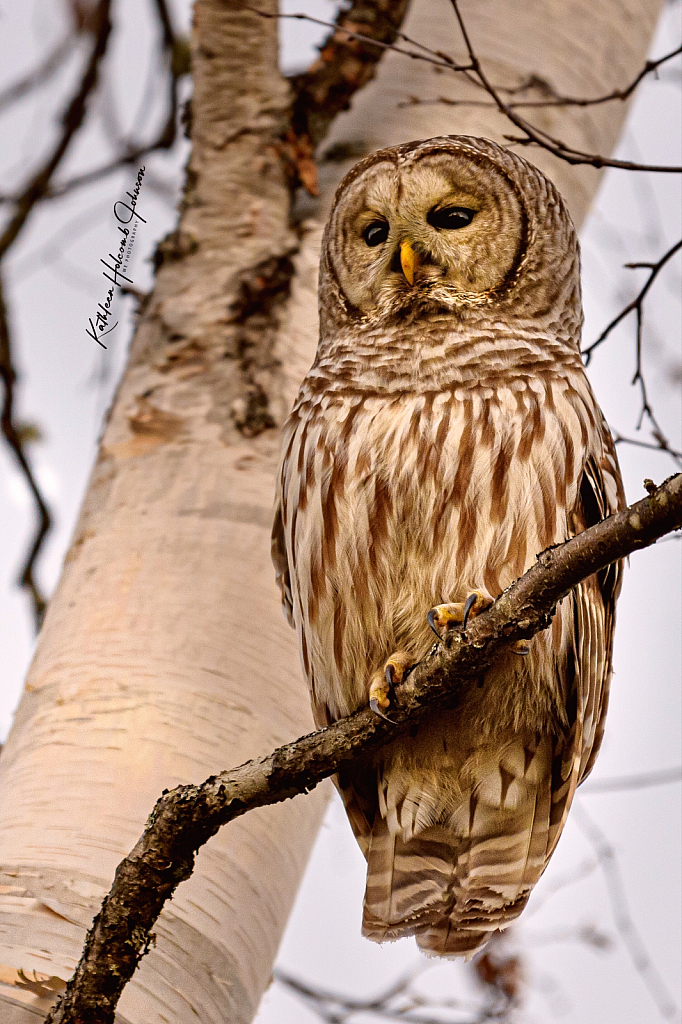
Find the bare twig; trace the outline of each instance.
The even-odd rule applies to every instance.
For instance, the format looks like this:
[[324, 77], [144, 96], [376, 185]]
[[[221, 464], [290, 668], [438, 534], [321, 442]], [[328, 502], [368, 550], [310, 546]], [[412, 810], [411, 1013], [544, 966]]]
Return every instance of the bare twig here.
[[[93, 44], [88, 62], [78, 88], [62, 117], [62, 131], [52, 152], [43, 165], [16, 199], [14, 212], [0, 237], [0, 262], [16, 239], [39, 200], [45, 195], [52, 176], [65, 154], [71, 140], [82, 124], [88, 99], [97, 82], [100, 63], [105, 53], [111, 29], [110, 12], [111, 0], [100, 0], [93, 29]], [[31, 470], [13, 415], [16, 372], [13, 365], [7, 312], [4, 298], [0, 298], [0, 372], [4, 387], [4, 400], [2, 414], [2, 432], [17, 460], [33, 496], [38, 516], [38, 525], [19, 581], [31, 593], [36, 628], [40, 628], [46, 604], [34, 575], [35, 562], [51, 524], [49, 511]]]
[[74, 1024], [87, 1018], [90, 1024], [112, 1024], [119, 995], [151, 943], [150, 929], [179, 883], [191, 876], [196, 851], [224, 824], [253, 808], [279, 802], [308, 791], [345, 764], [372, 753], [433, 708], [456, 706], [465, 687], [479, 676], [512, 641], [531, 636], [548, 626], [557, 603], [581, 580], [682, 525], [682, 473], [654, 489], [649, 496], [564, 543], [539, 555], [535, 565], [462, 633], [451, 634], [443, 647], [434, 649], [416, 668], [407, 683], [396, 689], [389, 722], [365, 708], [323, 730], [283, 746], [270, 755], [210, 778], [200, 786], [184, 785], [161, 796], [135, 849], [119, 864], [113, 885], [88, 933], [82, 958], [57, 1007], [48, 1016], [45, 1024]]
[[[46, 200], [62, 197], [83, 186], [103, 179], [112, 173], [124, 167], [137, 165], [141, 159], [156, 151], [173, 148], [177, 135], [178, 85], [179, 78], [189, 70], [183, 58], [183, 54], [186, 43], [174, 34], [166, 0], [154, 0], [162, 33], [162, 44], [168, 68], [168, 111], [166, 119], [157, 136], [147, 143], [123, 141], [123, 152], [101, 165], [61, 182], [51, 183], [40, 198]], [[0, 196], [0, 202], [19, 202], [19, 197]]]
[[587, 347], [582, 354], [588, 366], [593, 353], [608, 337], [615, 328], [619, 324], [631, 313], [635, 312], [636, 320], [635, 371], [631, 384], [639, 384], [642, 405], [637, 430], [640, 426], [645, 415], [650, 422], [657, 445], [651, 446], [617, 434], [616, 443], [627, 443], [645, 447], [652, 447], [668, 452], [677, 463], [682, 463], [682, 453], [672, 449], [657, 420], [650, 402], [642, 367], [642, 346], [644, 301], [656, 278], [665, 265], [669, 262], [682, 247], [682, 238], [669, 248], [657, 262], [641, 262], [625, 264], [629, 269], [644, 268], [650, 271], [646, 281], [634, 299], [625, 306], [607, 325], [596, 340]]
[[58, 69], [72, 50], [75, 34], [70, 32], [61, 42], [57, 44], [38, 67], [33, 71], [0, 93], [0, 112], [49, 80]]
[[625, 444], [634, 446], [653, 451], [665, 451], [672, 456], [674, 460], [679, 462], [682, 458], [682, 453], [669, 447], [663, 448], [660, 443], [654, 443], [642, 441], [638, 439], [622, 435], [617, 432], [612, 431], [615, 445]]
[[589, 364], [593, 351], [602, 344], [618, 324], [632, 312], [636, 311], [638, 322], [638, 331], [641, 330], [641, 319], [643, 302], [655, 279], [665, 265], [682, 247], [682, 238], [668, 249], [656, 263], [630, 263], [625, 266], [631, 269], [640, 268], [646, 268], [650, 270], [649, 277], [635, 298], [623, 308], [620, 312], [604, 329], [597, 339], [582, 352], [587, 366]]
[[[379, 48], [384, 51], [391, 51], [396, 52], [414, 60], [425, 62], [445, 70], [464, 72], [472, 70], [471, 64], [459, 64], [443, 52], [435, 51], [416, 41], [401, 32], [396, 32], [396, 38], [400, 38], [409, 45], [416, 47], [419, 50], [407, 50], [399, 46], [356, 31], [347, 26], [341, 30], [345, 36], [367, 45]], [[303, 13], [285, 14], [274, 14], [258, 10], [250, 7], [245, 8], [263, 18], [283, 20], [302, 20], [338, 31], [339, 27], [337, 23], [322, 20]]]
[[608, 792], [621, 792], [672, 784], [682, 781], [682, 765], [672, 768], [625, 776], [601, 779], [592, 781], [580, 789], [581, 796]]
[[[487, 92], [496, 107], [518, 128], [524, 133], [522, 137], [506, 136], [510, 143], [518, 145], [537, 145], [572, 165], [589, 165], [598, 169], [610, 167], [633, 171], [650, 171], [664, 173], [682, 173], [682, 166], [646, 164], [630, 161], [620, 160], [582, 151], [568, 145], [543, 130], [532, 125], [515, 110], [517, 105], [505, 102], [499, 94], [504, 90], [493, 85], [487, 77], [473, 47], [456, 0], [451, 0], [465, 44], [469, 59], [467, 63], [458, 63], [441, 51], [435, 51], [410, 39], [401, 32], [395, 35], [417, 49], [406, 49], [395, 44], [378, 41], [364, 34], [348, 29], [343, 30], [346, 36], [365, 44], [397, 52], [412, 59], [422, 61], [452, 72], [460, 73]], [[300, 13], [288, 15], [274, 15], [248, 8], [260, 16], [303, 20], [335, 29], [334, 24]], [[648, 71], [646, 65], [637, 80], [628, 87], [630, 94]], [[561, 98], [552, 105], [571, 106], [571, 98]], [[591, 101], [579, 100], [579, 105], [589, 105]], [[672, 54], [665, 56], [666, 60], [671, 58]]]
[[63, 158], [73, 137], [83, 122], [88, 100], [97, 82], [100, 63], [105, 54], [111, 28], [110, 12], [111, 0], [100, 0], [97, 16], [97, 28], [93, 35], [93, 45], [88, 62], [77, 91], [62, 116], [62, 131], [50, 155], [15, 201], [15, 210], [0, 238], [0, 259], [2, 259], [16, 238], [37, 203], [47, 192], [52, 176]]
[[33, 497], [38, 521], [33, 539], [18, 579], [20, 585], [28, 591], [31, 597], [36, 630], [40, 630], [46, 607], [46, 601], [35, 577], [34, 569], [36, 559], [51, 525], [51, 518], [49, 510], [36, 481], [25, 451], [25, 447], [14, 419], [14, 392], [16, 377], [11, 354], [10, 337], [7, 315], [3, 294], [2, 278], [0, 276], [0, 375], [4, 388], [4, 400], [1, 417], [2, 433], [14, 456], [17, 461]]
[[[664, 64], [682, 53], [682, 45], [657, 60], [647, 61], [641, 70], [628, 86], [621, 89], [617, 89], [598, 97], [590, 98], [565, 96], [557, 92], [547, 80], [534, 75], [524, 85], [511, 88], [495, 85], [495, 90], [499, 93], [515, 94], [534, 88], [546, 93], [549, 98], [542, 100], [527, 100], [513, 101], [508, 104], [510, 109], [558, 107], [587, 107], [606, 103], [617, 100], [624, 101], [629, 98], [643, 79]], [[455, 100], [444, 97], [438, 97], [434, 99], [422, 99], [418, 97], [412, 97], [408, 100], [397, 104], [397, 107], [434, 105], [492, 107], [498, 106], [493, 101]]]
[[608, 158], [599, 155], [586, 153], [569, 146], [542, 130], [533, 126], [516, 112], [511, 106], [502, 99], [499, 93], [489, 80], [473, 47], [464, 21], [459, 8], [458, 0], [450, 0], [453, 7], [474, 73], [499, 110], [516, 126], [524, 132], [524, 137], [506, 136], [511, 142], [522, 145], [538, 145], [571, 165], [586, 164], [596, 168], [613, 167], [629, 170], [682, 173], [682, 167], [657, 165], [648, 165]]
[[335, 993], [302, 981], [284, 972], [276, 970], [273, 978], [295, 995], [326, 1024], [349, 1024], [356, 1019], [392, 1022], [401, 1022], [405, 1024], [448, 1024], [449, 1019], [455, 1024], [454, 1018], [445, 1015], [450, 1011], [454, 1011], [457, 1024], [485, 1024], [490, 1021], [503, 1019], [504, 1011], [509, 1004], [509, 999], [504, 1000], [507, 1006], [483, 1007], [476, 1006], [473, 1000], [446, 998], [425, 1000], [412, 986], [417, 977], [426, 973], [429, 968], [421, 961], [378, 995], [363, 999]]
[[591, 844], [599, 860], [603, 873], [612, 910], [615, 925], [627, 949], [635, 968], [641, 977], [657, 1007], [659, 1014], [663, 1019], [672, 1020], [677, 1017], [678, 1009], [663, 980], [653, 964], [629, 911], [625, 889], [614, 849], [580, 800], [575, 800], [573, 813], [575, 821]]

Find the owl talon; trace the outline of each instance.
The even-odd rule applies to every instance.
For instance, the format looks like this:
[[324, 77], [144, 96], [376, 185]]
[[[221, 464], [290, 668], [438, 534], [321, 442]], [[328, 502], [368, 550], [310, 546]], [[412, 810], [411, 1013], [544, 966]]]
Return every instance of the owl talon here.
[[371, 698], [369, 702], [369, 706], [374, 713], [389, 723], [394, 724], [392, 719], [391, 719], [386, 715], [383, 712], [380, 708], [377, 698]]
[[464, 631], [470, 618], [473, 618], [489, 608], [494, 602], [492, 597], [478, 590], [470, 593], [464, 602], [449, 603], [436, 606], [430, 610], [427, 616], [427, 620], [432, 630], [440, 640], [442, 636], [438, 629], [445, 631], [454, 627]]
[[472, 592], [467, 598], [464, 604], [463, 614], [462, 631], [466, 629], [469, 617], [480, 595], [476, 592]]
[[403, 652], [396, 652], [386, 661], [383, 670], [378, 670], [374, 673], [370, 682], [369, 697], [369, 703], [372, 710], [387, 721], [393, 721], [385, 715], [382, 710], [390, 706], [390, 689], [404, 680], [414, 664], [413, 659], [407, 654]]
[[437, 638], [440, 643], [441, 639], [441, 636], [436, 627], [435, 620], [436, 608], [432, 608], [429, 612], [427, 616], [427, 620], [430, 627], [433, 632]]

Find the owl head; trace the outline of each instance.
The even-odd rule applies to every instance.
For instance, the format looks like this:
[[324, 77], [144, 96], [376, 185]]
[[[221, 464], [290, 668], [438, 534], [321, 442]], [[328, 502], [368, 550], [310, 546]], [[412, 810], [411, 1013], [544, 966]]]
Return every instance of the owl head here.
[[526, 310], [533, 305], [551, 307], [558, 274], [561, 291], [569, 276], [572, 289], [579, 287], [577, 238], [566, 207], [551, 182], [533, 165], [487, 140], [453, 135], [377, 151], [354, 167], [338, 187], [326, 230], [321, 267], [321, 320], [350, 319], [375, 325], [383, 320], [449, 314], [466, 315], [467, 310], [496, 307], [501, 314], [522, 300]]

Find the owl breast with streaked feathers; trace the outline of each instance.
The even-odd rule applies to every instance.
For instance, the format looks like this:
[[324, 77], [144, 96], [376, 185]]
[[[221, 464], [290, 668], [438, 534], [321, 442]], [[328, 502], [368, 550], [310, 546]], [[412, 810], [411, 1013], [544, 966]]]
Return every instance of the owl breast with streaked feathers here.
[[[273, 557], [287, 615], [297, 630], [316, 723], [322, 727], [371, 701], [377, 710], [389, 705], [388, 685], [428, 652], [434, 640], [428, 620], [439, 629], [456, 623], [464, 604], [484, 607], [533, 563], [538, 552], [581, 531], [625, 504], [613, 443], [583, 370], [579, 349], [582, 319], [577, 238], [565, 205], [551, 182], [528, 162], [484, 139], [447, 136], [376, 152], [352, 169], [337, 191], [323, 241], [320, 283], [320, 337], [317, 355], [286, 424], [273, 539]], [[559, 607], [550, 628], [534, 637], [525, 656], [511, 649], [464, 698], [458, 709], [424, 718], [416, 729], [340, 774], [336, 780], [368, 868], [362, 932], [377, 942], [413, 933], [422, 950], [436, 956], [469, 956], [518, 916], [554, 850], [577, 786], [590, 771], [601, 742], [609, 688], [615, 607], [622, 567], [615, 565], [583, 582]]]

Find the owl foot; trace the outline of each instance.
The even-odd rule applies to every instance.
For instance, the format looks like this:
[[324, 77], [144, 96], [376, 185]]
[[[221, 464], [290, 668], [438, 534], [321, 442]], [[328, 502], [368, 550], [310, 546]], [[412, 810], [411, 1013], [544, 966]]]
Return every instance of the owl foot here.
[[477, 590], [470, 593], [464, 602], [449, 603], [438, 605], [430, 610], [427, 617], [429, 625], [438, 638], [442, 638], [441, 632], [453, 628], [458, 628], [463, 632], [466, 628], [469, 618], [473, 618], [490, 607], [494, 603], [494, 599], [484, 592]]
[[390, 700], [389, 696], [391, 688], [403, 681], [414, 662], [411, 656], [404, 652], [395, 652], [385, 663], [383, 670], [377, 670], [370, 679], [369, 698], [370, 708], [379, 716], [390, 722], [391, 720], [381, 710], [390, 707]]

